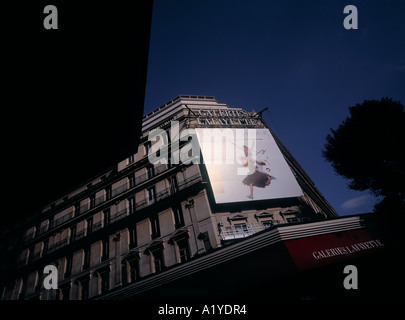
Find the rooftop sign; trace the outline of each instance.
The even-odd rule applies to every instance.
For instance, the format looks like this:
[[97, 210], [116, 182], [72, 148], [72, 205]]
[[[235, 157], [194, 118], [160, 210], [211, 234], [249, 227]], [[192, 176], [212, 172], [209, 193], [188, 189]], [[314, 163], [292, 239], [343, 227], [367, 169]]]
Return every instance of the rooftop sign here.
[[257, 125], [258, 123], [257, 119], [250, 116], [249, 113], [243, 110], [223, 109], [199, 109], [192, 113], [196, 116], [197, 125], [207, 125], [230, 126], [246, 126]]

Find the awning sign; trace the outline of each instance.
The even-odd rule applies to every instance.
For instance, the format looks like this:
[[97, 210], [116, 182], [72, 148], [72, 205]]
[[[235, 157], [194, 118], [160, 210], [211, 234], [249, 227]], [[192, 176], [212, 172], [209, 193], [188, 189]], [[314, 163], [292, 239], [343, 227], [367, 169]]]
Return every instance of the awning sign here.
[[344, 260], [363, 255], [381, 249], [384, 245], [381, 239], [373, 238], [369, 232], [363, 229], [357, 229], [348, 231], [332, 233], [318, 236], [285, 241], [286, 246], [296, 265], [299, 270], [303, 270]]

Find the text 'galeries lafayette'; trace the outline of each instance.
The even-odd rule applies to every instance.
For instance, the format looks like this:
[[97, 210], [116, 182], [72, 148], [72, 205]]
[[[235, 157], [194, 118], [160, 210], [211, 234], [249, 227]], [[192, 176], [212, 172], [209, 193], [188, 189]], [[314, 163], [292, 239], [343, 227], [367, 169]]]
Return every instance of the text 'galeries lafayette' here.
[[384, 244], [378, 239], [374, 240], [372, 240], [365, 242], [357, 243], [349, 246], [339, 247], [315, 251], [312, 254], [315, 259], [322, 259], [331, 257], [336, 256], [349, 254], [357, 252], [364, 250], [372, 249], [378, 247], [382, 247]]

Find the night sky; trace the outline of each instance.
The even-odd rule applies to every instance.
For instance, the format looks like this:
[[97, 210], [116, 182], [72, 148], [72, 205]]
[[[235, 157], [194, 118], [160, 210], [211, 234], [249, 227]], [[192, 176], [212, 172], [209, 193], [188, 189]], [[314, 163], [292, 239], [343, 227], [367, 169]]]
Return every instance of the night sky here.
[[[340, 215], [356, 214], [372, 211], [376, 199], [368, 193], [350, 190], [345, 179], [335, 174], [330, 164], [322, 158], [322, 150], [331, 127], [336, 128], [349, 115], [348, 108], [365, 100], [388, 97], [405, 104], [405, 1], [244, 1], [206, 0], [202, 1], [174, 0], [154, 0], [144, 113], [150, 112], [180, 94], [214, 96], [221, 102], [231, 107], [241, 107], [248, 111], [269, 108], [262, 116], [312, 179], [317, 187]], [[356, 5], [358, 12], [358, 30], [346, 30], [343, 25], [345, 5]]]

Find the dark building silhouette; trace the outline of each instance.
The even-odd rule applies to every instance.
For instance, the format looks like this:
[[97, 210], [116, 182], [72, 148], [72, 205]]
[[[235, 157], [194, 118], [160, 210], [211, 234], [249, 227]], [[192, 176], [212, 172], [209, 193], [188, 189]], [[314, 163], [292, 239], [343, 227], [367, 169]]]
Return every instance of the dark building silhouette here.
[[130, 155], [137, 146], [139, 140], [143, 112], [153, 0], [138, 1], [133, 4], [120, 2], [87, 1], [83, 3], [60, 1], [51, 3], [58, 9], [58, 30], [46, 30], [42, 24], [46, 15], [43, 11], [48, 2], [42, 1], [19, 1], [7, 3], [2, 20], [7, 25], [3, 39], [4, 56], [2, 68], [5, 86], [2, 96], [3, 119], [9, 129], [3, 128], [2, 163], [9, 173], [5, 179], [7, 204], [6, 209], [14, 211], [13, 215], [8, 215], [1, 221], [2, 225], [12, 221], [25, 213], [33, 211], [65, 193], [74, 187]]

